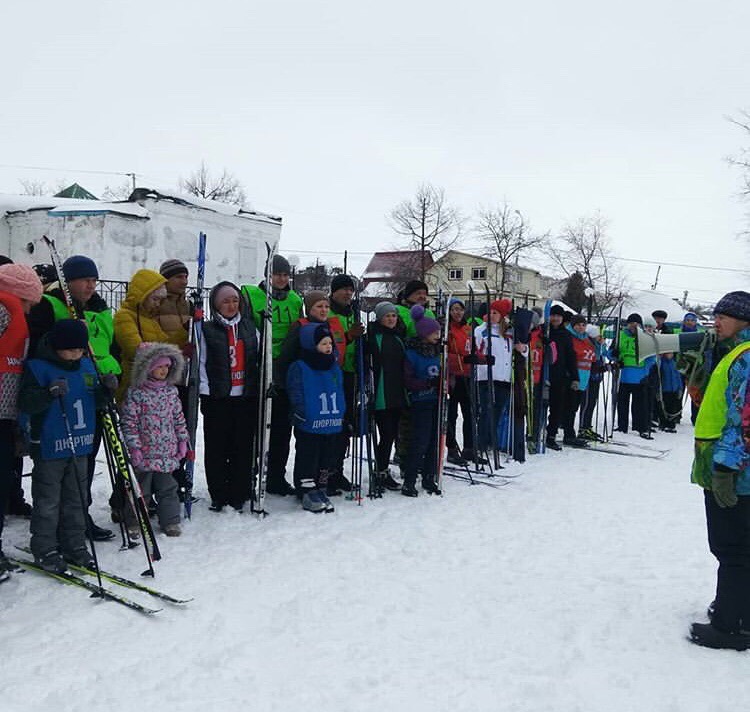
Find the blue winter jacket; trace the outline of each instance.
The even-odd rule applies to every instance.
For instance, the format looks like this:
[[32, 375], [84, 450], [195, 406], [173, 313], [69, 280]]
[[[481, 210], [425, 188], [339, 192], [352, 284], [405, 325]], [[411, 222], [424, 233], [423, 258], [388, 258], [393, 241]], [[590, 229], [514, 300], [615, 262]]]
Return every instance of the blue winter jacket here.
[[682, 377], [678, 370], [675, 358], [662, 358], [660, 363], [661, 379], [661, 388], [663, 393], [679, 393], [682, 389]]
[[[750, 454], [747, 450], [742, 435], [742, 415], [750, 373], [750, 350], [735, 360], [728, 372], [728, 386], [726, 391], [727, 411], [727, 420], [720, 437], [713, 449], [713, 465], [722, 465], [739, 473], [736, 485], [737, 495], [750, 495]], [[735, 339], [737, 343], [750, 341], [750, 327], [740, 332]]]

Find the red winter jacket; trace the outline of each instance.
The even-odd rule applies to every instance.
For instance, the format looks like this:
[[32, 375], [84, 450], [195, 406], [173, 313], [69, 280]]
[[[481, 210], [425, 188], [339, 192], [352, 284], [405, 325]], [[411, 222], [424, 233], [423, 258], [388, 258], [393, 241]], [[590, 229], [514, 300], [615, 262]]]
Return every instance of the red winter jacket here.
[[471, 364], [464, 364], [464, 358], [471, 353], [471, 347], [472, 331], [468, 324], [461, 324], [451, 321], [448, 334], [448, 367], [450, 376], [462, 376], [467, 377], [471, 375]]

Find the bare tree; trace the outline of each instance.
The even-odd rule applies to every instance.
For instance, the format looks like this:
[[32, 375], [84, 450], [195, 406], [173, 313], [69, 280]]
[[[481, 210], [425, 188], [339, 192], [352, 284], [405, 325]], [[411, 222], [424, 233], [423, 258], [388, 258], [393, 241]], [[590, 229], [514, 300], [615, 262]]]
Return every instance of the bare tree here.
[[193, 195], [207, 199], [241, 206], [247, 202], [247, 198], [245, 190], [238, 178], [225, 169], [219, 177], [213, 176], [203, 160], [200, 167], [187, 178], [179, 181], [181, 189]]
[[110, 201], [126, 201], [133, 192], [133, 185], [130, 179], [126, 179], [119, 185], [111, 186], [107, 183], [102, 194], [102, 199]]
[[520, 256], [534, 249], [542, 247], [548, 241], [548, 235], [539, 235], [532, 232], [530, 225], [524, 218], [521, 212], [514, 209], [507, 202], [493, 209], [480, 209], [474, 227], [473, 232], [482, 242], [484, 246], [484, 255], [500, 262], [500, 277], [499, 284], [500, 292], [504, 293], [509, 270], [508, 266], [513, 262], [517, 263]]
[[[743, 171], [743, 188], [742, 192], [744, 196], [750, 197], [750, 147], [744, 147], [736, 157], [730, 157], [727, 159], [730, 164], [739, 168]], [[739, 119], [731, 117], [726, 117], [729, 121], [741, 129], [750, 137], [750, 112], [745, 111], [741, 111]]]
[[33, 196], [41, 196], [50, 195], [52, 191], [48, 187], [45, 181], [27, 180], [18, 179], [23, 189], [22, 195]]
[[408, 239], [408, 249], [418, 250], [422, 256], [420, 267], [421, 280], [425, 279], [426, 266], [424, 256], [427, 252], [431, 255], [445, 251], [457, 245], [461, 238], [463, 221], [458, 210], [447, 203], [443, 189], [425, 183], [418, 188], [413, 199], [402, 201], [389, 213], [391, 228], [398, 234]]
[[617, 264], [612, 248], [606, 236], [606, 221], [599, 213], [595, 215], [581, 218], [574, 223], [565, 226], [561, 235], [549, 244], [549, 255], [558, 268], [569, 278], [577, 271], [582, 275], [585, 287], [593, 290], [590, 300], [590, 311], [598, 317], [606, 316], [611, 309], [629, 295], [625, 276]]

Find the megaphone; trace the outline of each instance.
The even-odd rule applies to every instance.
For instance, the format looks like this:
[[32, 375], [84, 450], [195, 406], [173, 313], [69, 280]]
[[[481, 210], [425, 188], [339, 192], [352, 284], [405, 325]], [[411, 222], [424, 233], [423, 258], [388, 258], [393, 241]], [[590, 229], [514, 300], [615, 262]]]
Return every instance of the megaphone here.
[[693, 332], [673, 334], [663, 334], [649, 333], [639, 328], [635, 337], [636, 346], [636, 361], [640, 363], [644, 359], [653, 355], [667, 353], [705, 350], [711, 337], [710, 332]]

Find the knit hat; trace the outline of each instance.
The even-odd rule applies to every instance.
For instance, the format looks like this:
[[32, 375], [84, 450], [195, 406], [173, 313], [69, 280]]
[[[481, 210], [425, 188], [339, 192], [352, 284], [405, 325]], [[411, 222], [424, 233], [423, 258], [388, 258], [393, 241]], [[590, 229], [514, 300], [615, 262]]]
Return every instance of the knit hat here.
[[75, 255], [68, 258], [63, 264], [63, 275], [67, 281], [84, 278], [99, 278], [98, 270], [93, 260], [85, 256], [79, 255]]
[[50, 333], [50, 343], [53, 349], [58, 350], [81, 348], [86, 349], [88, 345], [88, 330], [85, 322], [77, 319], [65, 319], [56, 321]]
[[18, 264], [7, 263], [0, 266], [0, 291], [4, 291], [14, 295], [20, 299], [26, 300], [34, 304], [38, 303], [42, 298], [42, 284], [34, 270], [30, 266]]
[[565, 311], [563, 307], [559, 305], [553, 305], [550, 310], [550, 315], [555, 315], [559, 316], [564, 317], [565, 313]]
[[393, 313], [397, 315], [397, 310], [394, 304], [388, 301], [384, 301], [377, 304], [375, 308], [375, 312], [376, 318], [379, 322], [385, 315]]
[[643, 326], [643, 320], [640, 314], [636, 313], [631, 313], [627, 318], [626, 323], [630, 323], [635, 322], [642, 326]]
[[578, 324], [584, 324], [586, 323], [586, 319], [583, 315], [577, 314], [576, 314], [571, 317], [570, 322], [571, 326], [574, 326]]
[[505, 317], [509, 315], [512, 309], [512, 303], [510, 299], [504, 298], [505, 299], [494, 300], [490, 305], [490, 311], [495, 311], [501, 314], [502, 317]]
[[656, 326], [656, 322], [654, 318], [652, 317], [648, 317], [648, 316], [643, 320], [643, 324], [644, 328], [647, 327], [655, 328]]
[[353, 291], [355, 288], [354, 280], [348, 275], [342, 274], [334, 276], [331, 282], [330, 289], [331, 294], [343, 288], [351, 288]]
[[450, 310], [451, 307], [455, 304], [459, 304], [460, 306], [465, 308], [465, 303], [460, 299], [454, 297], [449, 300], [448, 309]]
[[159, 269], [160, 274], [167, 279], [182, 274], [188, 275], [189, 271], [185, 264], [181, 261], [177, 259], [169, 259], [162, 263]]
[[662, 318], [666, 320], [668, 316], [667, 312], [663, 310], [656, 310], [652, 312], [652, 317], [654, 317], [654, 319], [658, 318]]
[[404, 299], [408, 299], [410, 295], [419, 290], [424, 290], [426, 293], [428, 290], [426, 283], [420, 280], [410, 280], [406, 285], [403, 291], [403, 295]]
[[425, 309], [420, 305], [415, 305], [410, 309], [410, 313], [415, 323], [416, 332], [420, 338], [425, 338], [436, 331], [440, 332], [441, 326], [435, 319], [425, 316]]
[[278, 254], [273, 256], [272, 265], [272, 274], [291, 274], [291, 266], [288, 260], [284, 257]]
[[322, 291], [316, 290], [311, 290], [305, 294], [304, 301], [305, 313], [309, 316], [310, 309], [317, 303], [324, 300], [328, 302], [328, 297], [326, 293]]
[[594, 338], [598, 338], [600, 335], [600, 330], [598, 326], [594, 324], [587, 324], [586, 329], [586, 333], [589, 337]]
[[721, 314], [738, 319], [742, 321], [750, 322], [750, 293], [743, 291], [733, 291], [723, 296], [716, 304], [714, 308], [714, 314]]
[[[683, 322], [684, 321], [689, 318], [690, 319], [697, 321], [698, 318], [696, 313], [692, 312], [686, 312], [683, 318]], [[714, 312], [715, 314], [716, 312], [716, 307]], [[717, 305], [718, 307], [718, 302]]]
[[310, 351], [315, 351], [317, 346], [324, 337], [333, 337], [329, 325], [326, 321], [322, 323], [313, 323], [305, 324], [300, 328], [299, 335], [300, 348]]

